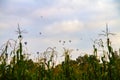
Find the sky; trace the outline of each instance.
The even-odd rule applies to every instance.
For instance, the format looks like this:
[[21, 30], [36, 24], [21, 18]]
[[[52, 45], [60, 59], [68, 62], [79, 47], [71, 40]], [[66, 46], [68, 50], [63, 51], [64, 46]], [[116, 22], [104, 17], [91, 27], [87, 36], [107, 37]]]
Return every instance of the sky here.
[[[118, 49], [120, 45], [120, 16], [120, 0], [0, 0], [0, 45], [4, 44], [7, 40], [12, 39], [17, 39], [17, 33], [16, 33], [18, 25], [19, 24], [21, 29], [28, 33], [22, 33], [23, 37], [23, 42], [27, 42], [26, 48], [27, 47], [28, 48], [28, 52], [30, 53], [32, 57], [35, 56], [36, 52], [40, 52], [41, 53], [46, 50], [47, 47], [56, 47], [56, 50], [58, 50], [58, 54], [59, 56], [63, 55], [63, 46], [67, 49], [73, 49], [73, 53], [71, 53], [73, 59], [74, 57], [74, 60], [77, 56], [82, 55], [86, 53], [92, 53], [93, 48], [92, 47], [94, 39], [105, 38], [97, 35], [103, 31], [101, 30], [105, 30], [106, 24], [108, 24], [110, 32], [112, 32], [116, 34], [115, 36], [111, 36], [112, 45], [114, 46], [115, 50], [119, 50]], [[64, 40], [65, 42], [64, 46], [63, 44]], [[58, 41], [61, 40], [61, 43]], [[75, 50], [78, 49], [80, 50]]]

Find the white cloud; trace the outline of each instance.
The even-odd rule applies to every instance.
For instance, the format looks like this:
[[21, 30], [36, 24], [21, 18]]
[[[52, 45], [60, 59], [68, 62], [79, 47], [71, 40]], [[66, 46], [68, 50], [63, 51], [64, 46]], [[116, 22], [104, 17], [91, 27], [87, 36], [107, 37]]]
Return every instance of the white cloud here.
[[92, 2], [88, 0], [83, 1], [81, 0], [70, 0], [72, 1], [66, 0], [59, 0], [61, 1], [57, 1], [56, 5], [51, 6], [47, 7], [39, 8], [39, 7], [35, 10], [33, 11], [31, 15], [34, 17], [38, 17], [42, 16], [47, 17], [57, 16], [68, 15], [73, 15], [80, 12], [89, 10], [89, 11], [93, 9], [94, 10], [95, 9], [96, 11], [95, 6], [97, 6], [97, 1], [92, 0], [95, 2]]
[[34, 11], [33, 12], [31, 15], [33, 17], [37, 17], [35, 18], [39, 17], [44, 16], [42, 17], [47, 17], [58, 16], [67, 15], [73, 13], [72, 9], [68, 8], [60, 7], [51, 7], [47, 8], [43, 8], [39, 9], [39, 8]]
[[22, 27], [26, 27], [28, 25], [32, 24], [32, 20], [26, 17], [27, 18], [22, 18], [18, 16], [12, 16], [6, 15], [6, 17], [2, 17], [2, 19], [0, 19], [0, 28], [9, 28], [13, 27], [11, 28], [15, 27], [13, 28], [17, 27], [18, 22]]
[[82, 22], [77, 20], [70, 20], [72, 21], [68, 21], [56, 22], [51, 25], [47, 26], [45, 29], [46, 32], [55, 33], [53, 34], [62, 33], [70, 33], [77, 32], [81, 30], [82, 30], [83, 26], [84, 26]]
[[0, 29], [3, 29], [7, 27], [8, 26], [10, 25], [4, 23], [0, 23]]
[[114, 4], [112, 4], [112, 1], [105, 0], [107, 1], [101, 0], [97, 0], [99, 1], [93, 0], [91, 1], [87, 0], [81, 1], [83, 0], [70, 0], [72, 1], [66, 0], [60, 0], [56, 5], [42, 8], [39, 8], [33, 11], [32, 15], [31, 13], [32, 17], [36, 17], [37, 18], [42, 16], [45, 17], [54, 17], [52, 16], [57, 17], [57, 16], [61, 17], [59, 16], [63, 17], [63, 15], [66, 16], [71, 15], [71, 17], [76, 16], [78, 16], [79, 13], [79, 16], [88, 16], [87, 19], [91, 22], [92, 20], [92, 22], [97, 20], [97, 21], [101, 20], [105, 20], [104, 24], [106, 21], [107, 23], [106, 19], [107, 20], [114, 17], [116, 14], [117, 16], [117, 13], [116, 8]]
[[70, 0], [72, 1], [66, 0], [59, 0], [61, 1], [57, 1], [56, 5], [42, 8], [37, 8], [37, 9], [33, 11], [31, 15], [34, 17], [38, 17], [42, 16], [47, 17], [58, 16], [67, 15], [79, 12], [80, 11], [87, 9], [85, 8], [89, 8], [92, 6], [86, 6], [89, 4], [87, 0], [87, 2], [85, 1], [82, 2], [81, 0]]

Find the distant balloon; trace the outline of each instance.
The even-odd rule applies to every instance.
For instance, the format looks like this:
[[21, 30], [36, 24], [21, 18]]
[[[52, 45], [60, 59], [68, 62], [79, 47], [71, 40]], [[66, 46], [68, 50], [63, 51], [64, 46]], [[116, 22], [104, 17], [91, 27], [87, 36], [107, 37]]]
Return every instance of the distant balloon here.
[[24, 42], [25, 45], [27, 45], [27, 42]]
[[43, 18], [43, 16], [40, 17]]
[[65, 43], [65, 41], [62, 42]]
[[36, 53], [39, 54], [39, 52]]
[[79, 51], [79, 49], [76, 49], [76, 51]]
[[59, 40], [59, 43], [61, 43], [61, 40]]
[[39, 32], [40, 35], [43, 33]]
[[73, 41], [69, 40], [70, 43]]

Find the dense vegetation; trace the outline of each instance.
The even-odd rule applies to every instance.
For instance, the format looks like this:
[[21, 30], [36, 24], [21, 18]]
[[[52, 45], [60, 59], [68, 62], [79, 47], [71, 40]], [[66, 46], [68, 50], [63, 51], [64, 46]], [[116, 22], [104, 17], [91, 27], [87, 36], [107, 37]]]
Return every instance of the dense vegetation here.
[[[22, 41], [22, 36], [20, 31], [19, 30], [18, 40], [8, 40], [6, 44], [3, 44], [5, 45], [1, 47], [0, 58], [0, 80], [120, 80], [120, 56], [118, 51], [114, 51], [113, 46], [112, 48], [111, 43], [107, 32], [107, 39], [106, 37], [107, 44], [103, 44], [103, 42], [101, 39], [98, 41], [99, 45], [102, 49], [103, 53], [102, 57], [99, 57], [98, 59], [98, 48], [97, 50], [95, 43], [93, 46], [93, 55], [89, 55], [85, 54], [84, 56], [77, 56], [79, 57], [74, 60], [70, 59], [70, 56], [71, 50], [64, 48], [64, 61], [60, 64], [55, 65], [56, 56], [57, 56], [56, 52], [54, 48], [47, 48], [45, 52], [43, 54], [41, 58], [41, 56], [39, 57], [38, 58], [37, 62], [35, 62], [27, 57], [26, 54], [28, 54], [24, 49], [24, 48]], [[26, 41], [24, 44], [27, 44]], [[10, 58], [9, 60], [7, 59]], [[38, 52], [37, 54], [39, 54]]]

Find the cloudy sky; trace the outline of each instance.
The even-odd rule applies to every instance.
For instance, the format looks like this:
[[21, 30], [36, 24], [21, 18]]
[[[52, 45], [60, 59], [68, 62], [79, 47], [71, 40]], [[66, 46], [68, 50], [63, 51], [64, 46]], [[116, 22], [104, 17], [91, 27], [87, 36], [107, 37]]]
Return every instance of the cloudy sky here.
[[[111, 32], [112, 32], [118, 35], [112, 37], [112, 43], [115, 47], [116, 51], [120, 45], [120, 5], [120, 0], [0, 0], [0, 46], [4, 43], [9, 39], [17, 39], [17, 35], [15, 31], [16, 31], [18, 26], [17, 27], [18, 22], [22, 30], [26, 31], [28, 33], [23, 33], [24, 38], [23, 42], [25, 41], [28, 43], [27, 46], [30, 53], [42, 52], [48, 47], [55, 47], [62, 50], [63, 47], [74, 49], [74, 53], [78, 48], [79, 50], [78, 54], [72, 54], [73, 58], [86, 52], [92, 52], [92, 48], [93, 42], [91, 39], [95, 40], [93, 39], [99, 38], [98, 34], [103, 30], [105, 30], [106, 23], [108, 23], [109, 28]], [[64, 40], [66, 43], [63, 45]], [[59, 43], [59, 40], [61, 40], [61, 43]], [[68, 41], [71, 40], [71, 43]], [[41, 35], [39, 34], [42, 33]], [[100, 37], [103, 38], [105, 37]]]

